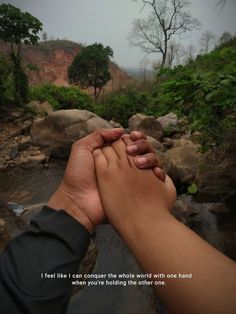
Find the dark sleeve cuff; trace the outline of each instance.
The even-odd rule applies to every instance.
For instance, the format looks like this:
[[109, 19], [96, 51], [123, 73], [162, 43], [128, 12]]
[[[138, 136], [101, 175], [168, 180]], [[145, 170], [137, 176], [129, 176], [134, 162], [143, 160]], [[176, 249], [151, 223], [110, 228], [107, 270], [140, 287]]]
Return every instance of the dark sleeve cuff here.
[[32, 230], [37, 233], [37, 231], [47, 233], [59, 238], [77, 254], [84, 255], [86, 252], [90, 242], [90, 233], [85, 227], [72, 217], [63, 210], [55, 210], [47, 206], [43, 206], [42, 210], [37, 214], [33, 218], [30, 223]]

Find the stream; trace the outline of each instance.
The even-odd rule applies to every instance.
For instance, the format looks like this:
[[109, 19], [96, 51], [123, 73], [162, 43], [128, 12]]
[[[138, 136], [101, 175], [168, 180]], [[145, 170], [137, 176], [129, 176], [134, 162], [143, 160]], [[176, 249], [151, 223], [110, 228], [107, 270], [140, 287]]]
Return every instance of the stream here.
[[[164, 314], [166, 312], [154, 295], [151, 288], [146, 286], [142, 287], [138, 286], [134, 287], [122, 286], [94, 286], [83, 288], [80, 292], [74, 295], [71, 299], [67, 314], [96, 314], [100, 313], [105, 314], [144, 314]], [[0, 195], [9, 202], [14, 202], [25, 207], [38, 208], [38, 204], [45, 203], [51, 195], [56, 189], [62, 177], [66, 163], [63, 161], [51, 162], [48, 169], [44, 168], [25, 169], [15, 168], [7, 172], [0, 172]], [[195, 208], [197, 213], [187, 219], [187, 224], [195, 231], [206, 240], [232, 258], [236, 260], [236, 217], [230, 214], [224, 216], [212, 214], [209, 210], [212, 204], [206, 203], [196, 203], [190, 197], [186, 197], [185, 202]], [[100, 225], [96, 231], [96, 244], [98, 252], [94, 273], [142, 273], [135, 260], [122, 240], [112, 228], [110, 225]], [[27, 212], [21, 216], [27, 218], [33, 213]]]

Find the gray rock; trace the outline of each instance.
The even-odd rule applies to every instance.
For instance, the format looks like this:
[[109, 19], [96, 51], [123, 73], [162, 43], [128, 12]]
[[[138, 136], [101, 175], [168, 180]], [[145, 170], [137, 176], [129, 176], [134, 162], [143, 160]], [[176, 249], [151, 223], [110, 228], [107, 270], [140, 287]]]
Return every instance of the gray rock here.
[[138, 114], [136, 114], [131, 117], [130, 116], [129, 123], [129, 130], [131, 131], [137, 129], [138, 125], [142, 122], [141, 121], [147, 117], [146, 115], [137, 113]]
[[19, 152], [17, 144], [16, 146], [11, 147], [10, 151], [9, 152], [10, 159], [14, 159], [18, 156]]
[[147, 136], [147, 140], [149, 143], [157, 152], [165, 150], [164, 149], [164, 148], [163, 144], [159, 142], [159, 141], [154, 138], [150, 136]]
[[198, 148], [193, 146], [179, 146], [181, 147], [176, 147], [169, 150], [165, 153], [165, 156], [169, 162], [168, 168], [167, 171], [170, 176], [175, 182], [179, 182], [183, 183], [190, 184], [195, 180], [199, 171], [200, 155], [197, 151]]
[[32, 156], [22, 157], [20, 160], [19, 164], [21, 168], [26, 169], [37, 167], [39, 165], [45, 162], [47, 158], [46, 158], [45, 154], [41, 153], [35, 156]]
[[40, 116], [44, 116], [50, 114], [52, 111], [53, 113], [53, 108], [51, 106], [47, 101], [43, 102], [37, 101], [32, 101], [26, 105], [26, 108], [32, 112]]
[[112, 120], [110, 120], [109, 123], [110, 124], [112, 128], [122, 128], [121, 124]]
[[146, 116], [142, 114], [136, 114], [129, 119], [129, 130], [131, 131], [136, 130], [144, 132], [145, 134], [154, 138], [158, 140], [158, 141], [162, 138], [163, 134], [163, 128], [159, 122], [158, 122], [154, 116]]
[[29, 133], [30, 130], [32, 125], [32, 121], [31, 120], [28, 120], [24, 121], [24, 122], [22, 126], [22, 133], [25, 134]]
[[176, 127], [178, 123], [178, 119], [176, 114], [171, 112], [166, 115], [158, 118], [157, 117], [157, 121], [162, 125], [163, 129], [174, 127]]
[[86, 110], [70, 109], [72, 110], [62, 110], [51, 113], [46, 118], [40, 119], [35, 120], [31, 129], [31, 136], [33, 143], [39, 146], [47, 148], [49, 153], [57, 157], [64, 158], [68, 157], [70, 152], [71, 146], [74, 142], [87, 135], [99, 129], [104, 128], [111, 128], [111, 125], [106, 121], [95, 114]]
[[162, 140], [164, 146], [169, 149], [170, 148], [172, 148], [174, 144], [174, 142], [172, 138], [164, 137]]
[[30, 138], [28, 137], [23, 136], [25, 137], [21, 137], [20, 141], [18, 143], [18, 148], [19, 150], [23, 150], [30, 146]]

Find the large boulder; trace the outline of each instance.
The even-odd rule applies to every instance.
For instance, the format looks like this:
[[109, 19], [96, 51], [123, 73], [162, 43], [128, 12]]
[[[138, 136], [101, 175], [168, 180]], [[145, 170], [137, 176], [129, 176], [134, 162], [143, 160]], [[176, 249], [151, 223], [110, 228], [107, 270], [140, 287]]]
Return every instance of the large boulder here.
[[129, 130], [132, 131], [136, 129], [137, 129], [138, 125], [140, 124], [142, 120], [144, 120], [147, 116], [143, 114], [138, 113], [134, 115], [129, 118]]
[[178, 119], [176, 114], [171, 112], [167, 114], [164, 116], [162, 116], [158, 118], [157, 117], [157, 121], [162, 125], [163, 129], [170, 128], [176, 128], [178, 124]]
[[46, 116], [53, 112], [53, 108], [51, 106], [47, 101], [43, 102], [37, 101], [32, 101], [26, 105], [26, 108], [35, 114], [41, 116]]
[[164, 145], [154, 138], [150, 136], [147, 136], [147, 140], [148, 142], [157, 153], [161, 152], [159, 151], [164, 151]]
[[218, 163], [212, 164], [205, 160], [201, 167], [197, 182], [198, 190], [197, 196], [198, 201], [202, 202], [206, 201], [215, 202], [220, 202], [224, 201], [229, 209], [236, 213], [235, 205], [236, 201], [236, 160], [233, 155], [231, 159], [220, 161], [220, 157]]
[[32, 142], [41, 147], [46, 147], [49, 153], [56, 157], [63, 158], [67, 158], [70, 152], [71, 146], [74, 142], [98, 129], [103, 128], [111, 128], [110, 124], [95, 114], [86, 110], [70, 109], [72, 110], [62, 110], [51, 113], [46, 118], [40, 119], [35, 120], [31, 129], [31, 134]]
[[200, 155], [198, 151], [198, 146], [180, 146], [171, 149], [166, 152], [165, 156], [168, 162], [167, 169], [168, 173], [175, 182], [179, 182], [185, 184], [191, 184], [196, 178], [199, 171]]
[[129, 130], [131, 131], [136, 130], [144, 132], [145, 134], [154, 138], [160, 141], [163, 136], [163, 128], [159, 122], [158, 122], [154, 116], [147, 116], [140, 114], [136, 114], [129, 119]]

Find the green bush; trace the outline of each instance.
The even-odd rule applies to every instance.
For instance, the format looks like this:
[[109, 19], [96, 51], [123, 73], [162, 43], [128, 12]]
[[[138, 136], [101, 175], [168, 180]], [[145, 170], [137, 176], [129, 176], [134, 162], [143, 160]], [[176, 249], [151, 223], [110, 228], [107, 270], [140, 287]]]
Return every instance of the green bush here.
[[196, 60], [186, 65], [181, 65], [171, 69], [167, 68], [162, 70], [157, 76], [155, 83], [151, 85], [149, 90], [146, 90], [140, 86], [135, 86], [113, 93], [104, 100], [103, 104], [97, 105], [95, 108], [96, 113], [108, 120], [113, 119], [126, 127], [130, 116], [136, 113], [143, 113], [148, 115], [161, 116], [174, 111], [180, 118], [186, 117], [190, 124], [192, 131], [200, 131], [202, 135], [202, 143], [204, 150], [217, 145], [221, 145], [225, 148], [235, 148], [236, 128], [236, 39], [234, 38], [218, 47], [210, 53], [202, 56], [198, 56]]
[[128, 127], [128, 119], [133, 115], [137, 113], [144, 112], [147, 105], [149, 101], [150, 96], [144, 92], [140, 92], [132, 88], [133, 89], [128, 89], [124, 91], [120, 92], [116, 92], [107, 96], [102, 104], [97, 104], [94, 108], [95, 113], [107, 120], [113, 120], [120, 123], [124, 127]]
[[72, 108], [91, 110], [93, 109], [91, 100], [89, 96], [76, 87], [71, 87], [57, 86], [50, 84], [43, 84], [39, 85], [30, 87], [29, 96], [30, 100], [48, 101], [50, 103], [54, 110], [63, 109], [74, 109]]

